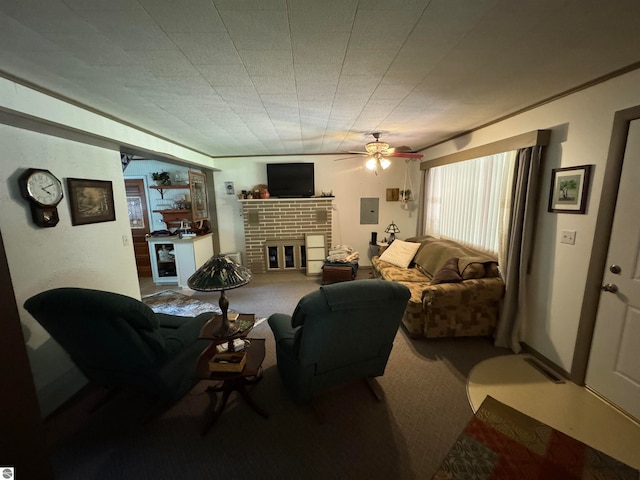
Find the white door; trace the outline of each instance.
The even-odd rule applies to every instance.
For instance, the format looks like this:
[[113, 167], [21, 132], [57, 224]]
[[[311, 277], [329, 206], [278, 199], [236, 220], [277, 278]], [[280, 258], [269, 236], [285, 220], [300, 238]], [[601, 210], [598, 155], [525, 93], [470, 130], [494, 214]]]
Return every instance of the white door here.
[[640, 419], [640, 213], [638, 206], [638, 198], [640, 179], [640, 120], [634, 120], [630, 124], [622, 171], [603, 284], [608, 286], [601, 294], [585, 384], [634, 417]]

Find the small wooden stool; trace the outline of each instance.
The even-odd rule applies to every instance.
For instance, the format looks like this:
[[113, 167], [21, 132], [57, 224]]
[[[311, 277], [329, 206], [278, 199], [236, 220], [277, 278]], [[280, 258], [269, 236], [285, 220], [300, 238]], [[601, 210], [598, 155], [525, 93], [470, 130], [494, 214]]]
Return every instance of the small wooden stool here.
[[322, 268], [322, 284], [354, 280], [355, 279], [358, 267], [358, 263], [325, 262]]

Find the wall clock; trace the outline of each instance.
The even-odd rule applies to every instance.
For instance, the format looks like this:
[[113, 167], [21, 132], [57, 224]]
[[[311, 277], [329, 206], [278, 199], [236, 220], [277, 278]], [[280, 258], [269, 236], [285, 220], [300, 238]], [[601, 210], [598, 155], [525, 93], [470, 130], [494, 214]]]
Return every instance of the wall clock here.
[[29, 201], [33, 222], [40, 227], [54, 227], [59, 221], [57, 206], [63, 198], [63, 190], [61, 182], [49, 170], [32, 168], [23, 173], [19, 178], [19, 185], [22, 196]]

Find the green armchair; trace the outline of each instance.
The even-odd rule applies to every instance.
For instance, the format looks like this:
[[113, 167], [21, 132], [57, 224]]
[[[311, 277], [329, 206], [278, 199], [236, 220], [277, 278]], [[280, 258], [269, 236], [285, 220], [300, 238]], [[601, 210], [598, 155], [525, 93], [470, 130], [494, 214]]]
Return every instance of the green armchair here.
[[195, 317], [181, 317], [155, 313], [145, 304], [131, 297], [109, 292], [79, 288], [57, 288], [37, 294], [26, 301], [24, 307], [66, 351], [77, 366], [89, 380], [108, 388], [129, 388], [149, 394], [158, 400], [176, 401], [191, 389], [195, 383], [194, 375], [197, 359], [210, 342], [198, 339], [200, 330], [212, 314], [205, 313]]
[[277, 366], [284, 385], [295, 401], [300, 404], [310, 403], [314, 395], [334, 385], [360, 378], [365, 379], [383, 375], [402, 316], [410, 296], [409, 289], [399, 283], [380, 280], [356, 280], [321, 287], [300, 300], [292, 316], [280, 313], [272, 314], [268, 320], [276, 341]]

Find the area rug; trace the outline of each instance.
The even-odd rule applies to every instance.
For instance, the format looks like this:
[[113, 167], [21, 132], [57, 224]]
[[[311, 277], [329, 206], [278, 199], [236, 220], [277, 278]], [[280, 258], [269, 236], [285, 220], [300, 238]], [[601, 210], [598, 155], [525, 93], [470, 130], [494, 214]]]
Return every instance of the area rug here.
[[169, 290], [165, 290], [142, 298], [142, 302], [149, 306], [154, 312], [173, 315], [194, 317], [202, 313], [213, 312], [217, 314], [222, 314], [219, 306], [206, 302], [201, 301], [185, 295]]
[[606, 480], [611, 479], [638, 479], [640, 474], [637, 470], [522, 413], [488, 396], [449, 452], [432, 479], [503, 480], [520, 478], [525, 479], [565, 480], [580, 479]]
[[[165, 290], [142, 298], [142, 302], [149, 306], [154, 312], [180, 316], [194, 317], [202, 313], [212, 312], [218, 315], [222, 313], [219, 306], [190, 297], [171, 290]], [[256, 318], [255, 323], [253, 328], [255, 328], [266, 320], [266, 318]]]

